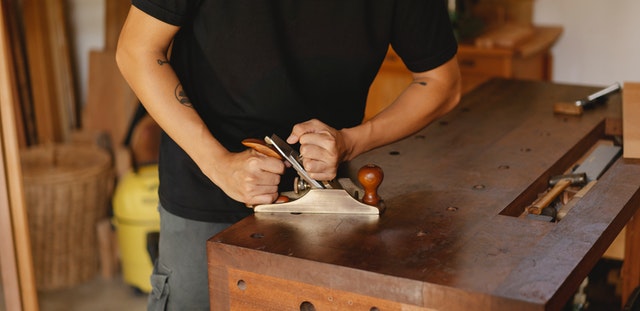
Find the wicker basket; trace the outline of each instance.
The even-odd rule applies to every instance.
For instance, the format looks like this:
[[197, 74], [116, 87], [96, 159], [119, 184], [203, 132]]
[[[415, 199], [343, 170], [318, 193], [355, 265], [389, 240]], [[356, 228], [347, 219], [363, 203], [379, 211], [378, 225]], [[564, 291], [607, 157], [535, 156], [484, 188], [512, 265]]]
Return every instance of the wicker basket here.
[[109, 197], [113, 184], [113, 179], [110, 156], [105, 151], [89, 145], [53, 145], [32, 147], [21, 152], [22, 167], [28, 218], [37, 288], [41, 290], [52, 290], [71, 286], [87, 280], [95, 276], [98, 271], [98, 247], [96, 232], [96, 225], [99, 220], [107, 217]]

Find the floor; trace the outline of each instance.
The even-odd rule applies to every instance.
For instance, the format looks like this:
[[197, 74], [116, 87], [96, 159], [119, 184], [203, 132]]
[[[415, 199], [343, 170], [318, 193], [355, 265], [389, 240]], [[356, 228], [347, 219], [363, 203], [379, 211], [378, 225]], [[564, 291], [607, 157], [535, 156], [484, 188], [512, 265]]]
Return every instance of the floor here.
[[[38, 295], [40, 311], [85, 311], [89, 310], [94, 311], [142, 311], [146, 310], [146, 295], [141, 294], [123, 282], [120, 276], [109, 280], [98, 277], [96, 278], [87, 282], [68, 289], [58, 290], [47, 292], [39, 292]], [[6, 311], [1, 291], [0, 293], [0, 311]]]
[[[97, 276], [95, 279], [68, 289], [39, 293], [39, 305], [41, 311], [84, 311], [88, 310], [97, 311], [141, 311], [146, 310], [146, 295], [140, 293], [124, 283], [120, 277], [107, 280]], [[619, 291], [621, 261], [602, 259], [596, 266], [589, 275], [589, 282], [585, 289], [587, 306], [582, 308], [575, 308], [570, 300], [563, 310], [569, 311], [574, 310], [602, 311], [621, 310]], [[0, 292], [0, 311], [6, 311], [1, 290]]]
[[622, 261], [607, 259], [602, 259], [597, 263], [588, 276], [588, 284], [584, 291], [586, 295], [587, 305], [583, 310], [596, 311], [622, 310], [620, 293], [621, 289], [621, 282], [620, 273], [622, 266]]

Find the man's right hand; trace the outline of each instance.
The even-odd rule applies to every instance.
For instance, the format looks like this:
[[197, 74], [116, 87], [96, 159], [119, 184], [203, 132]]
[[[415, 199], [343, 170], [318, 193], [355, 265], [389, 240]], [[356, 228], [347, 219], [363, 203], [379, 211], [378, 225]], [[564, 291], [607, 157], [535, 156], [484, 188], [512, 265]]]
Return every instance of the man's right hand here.
[[278, 198], [278, 186], [280, 182], [280, 176], [285, 172], [285, 165], [283, 161], [262, 154], [252, 149], [248, 149], [239, 153], [229, 153], [227, 157], [219, 159], [217, 163], [213, 163], [213, 171], [203, 172], [230, 197], [235, 200], [244, 203], [249, 206], [272, 203]]

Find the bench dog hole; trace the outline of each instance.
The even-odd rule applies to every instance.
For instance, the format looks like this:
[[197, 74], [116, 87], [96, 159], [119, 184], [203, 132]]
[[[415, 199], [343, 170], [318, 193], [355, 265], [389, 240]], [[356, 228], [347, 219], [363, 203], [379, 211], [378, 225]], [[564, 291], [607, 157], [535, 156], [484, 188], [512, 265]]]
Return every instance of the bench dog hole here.
[[241, 279], [242, 280], [238, 280], [237, 285], [238, 288], [243, 291], [246, 290], [247, 286], [246, 282], [245, 281]]
[[311, 302], [305, 301], [301, 303], [300, 307], [300, 311], [316, 311], [315, 307]]

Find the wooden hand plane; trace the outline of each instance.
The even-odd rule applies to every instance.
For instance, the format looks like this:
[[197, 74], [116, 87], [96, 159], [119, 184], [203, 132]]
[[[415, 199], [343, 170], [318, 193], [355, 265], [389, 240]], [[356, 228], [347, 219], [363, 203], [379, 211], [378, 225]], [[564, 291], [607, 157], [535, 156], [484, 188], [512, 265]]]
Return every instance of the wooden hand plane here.
[[282, 203], [277, 203], [258, 205], [254, 207], [254, 212], [285, 213], [336, 214], [351, 214], [380, 215], [384, 210], [384, 203], [377, 194], [377, 190], [383, 179], [383, 172], [381, 168], [372, 164], [365, 165], [358, 171], [358, 180], [364, 188], [360, 188], [348, 178], [340, 178], [333, 182], [324, 182], [320, 183], [314, 180], [316, 186], [309, 184], [309, 176], [302, 167], [300, 157], [291, 157], [290, 152], [284, 152], [281, 150], [291, 150], [290, 146], [283, 146], [282, 140], [272, 136], [271, 138], [267, 137], [264, 142], [257, 139], [244, 139], [242, 144], [266, 155], [296, 163], [292, 165], [301, 177], [294, 182], [294, 191], [281, 193]]

